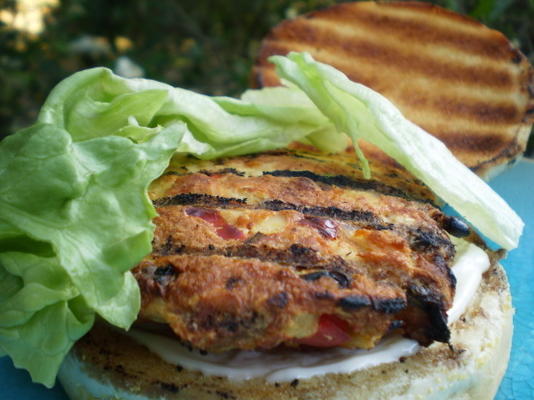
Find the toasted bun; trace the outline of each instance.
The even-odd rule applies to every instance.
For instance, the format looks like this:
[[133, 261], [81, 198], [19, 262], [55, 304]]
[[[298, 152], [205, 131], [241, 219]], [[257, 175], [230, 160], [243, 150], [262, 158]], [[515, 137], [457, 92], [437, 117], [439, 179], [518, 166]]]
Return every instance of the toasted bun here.
[[281, 84], [268, 57], [275, 54], [286, 54], [291, 51], [306, 51], [319, 61], [331, 64], [352, 79], [376, 90], [393, 102], [406, 117], [443, 141], [460, 160], [485, 179], [497, 173], [520, 156], [525, 148], [534, 118], [534, 72], [527, 59], [502, 34], [466, 17], [424, 2], [355, 2], [341, 4], [280, 23], [264, 40], [253, 73], [254, 84], [258, 86], [274, 86]]
[[116, 399], [133, 400], [158, 399], [179, 400], [213, 400], [236, 399], [244, 400], [275, 399], [286, 400], [309, 399], [338, 400], [369, 399], [492, 399], [504, 374], [508, 360], [511, 341], [513, 312], [508, 284], [503, 269], [498, 265], [493, 265], [484, 275], [482, 284], [465, 314], [453, 324], [451, 346], [437, 343], [400, 362], [386, 364], [348, 374], [331, 374], [304, 380], [274, 384], [260, 379], [238, 382], [181, 369], [167, 363], [130, 338], [102, 324], [95, 327], [89, 334], [76, 344], [62, 366], [59, 377], [66, 391], [72, 400]]

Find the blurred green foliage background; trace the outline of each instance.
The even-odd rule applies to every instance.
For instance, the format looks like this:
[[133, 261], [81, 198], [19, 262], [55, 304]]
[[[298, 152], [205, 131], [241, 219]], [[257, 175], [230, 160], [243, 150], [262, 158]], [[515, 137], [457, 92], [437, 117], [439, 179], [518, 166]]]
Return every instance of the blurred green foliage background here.
[[[40, 106], [53, 86], [62, 79], [80, 69], [98, 65], [107, 66], [124, 75], [148, 77], [209, 94], [239, 95], [248, 85], [249, 72], [262, 37], [281, 20], [341, 2], [333, 0], [236, 0], [232, 1], [174, 0], [0, 0], [0, 138], [34, 121]], [[471, 16], [505, 33], [534, 62], [534, 0], [443, 0], [431, 2]]]

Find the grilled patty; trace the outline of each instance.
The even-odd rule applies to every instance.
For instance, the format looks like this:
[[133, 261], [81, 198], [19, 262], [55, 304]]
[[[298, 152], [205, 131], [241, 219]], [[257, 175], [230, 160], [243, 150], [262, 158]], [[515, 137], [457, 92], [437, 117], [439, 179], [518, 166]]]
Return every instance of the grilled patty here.
[[152, 254], [133, 270], [141, 288], [142, 302], [140, 320], [167, 324], [181, 340], [203, 350], [222, 351], [233, 349], [266, 349], [281, 345], [339, 346], [370, 349], [385, 335], [395, 331], [425, 344], [449, 340], [446, 311], [451, 305], [455, 284], [449, 265], [455, 254], [446, 230], [458, 235], [468, 234], [468, 228], [462, 222], [446, 216], [434, 206], [429, 192], [415, 181], [402, 176], [405, 172], [374, 166], [374, 180], [362, 180], [361, 171], [339, 159], [333, 160], [318, 154], [288, 151], [249, 156], [211, 162], [187, 160], [174, 163], [163, 176], [153, 183], [149, 193], [158, 213]]

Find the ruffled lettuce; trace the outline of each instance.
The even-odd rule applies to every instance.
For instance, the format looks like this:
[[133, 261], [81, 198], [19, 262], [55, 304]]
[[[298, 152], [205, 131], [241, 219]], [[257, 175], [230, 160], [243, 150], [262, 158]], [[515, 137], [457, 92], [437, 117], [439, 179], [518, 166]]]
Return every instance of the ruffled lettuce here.
[[139, 290], [135, 280], [128, 270], [150, 251], [155, 212], [146, 194], [149, 183], [161, 174], [174, 150], [182, 132], [178, 129], [161, 130], [160, 134], [143, 143], [137, 144], [128, 139], [113, 135], [75, 142], [66, 130], [50, 124], [39, 123], [5, 139], [0, 146], [0, 348], [11, 356], [16, 366], [28, 369], [35, 381], [52, 386], [60, 363], [74, 342], [90, 329], [96, 312], [115, 326], [127, 328], [136, 317], [140, 302]]
[[[163, 129], [178, 123], [185, 123], [184, 132], [175, 152], [190, 154], [203, 159], [207, 159], [253, 153], [284, 147], [293, 141], [302, 139], [318, 131], [329, 130], [332, 134], [336, 134], [334, 127], [313, 105], [311, 112], [293, 99], [297, 105], [293, 108], [285, 105], [269, 106], [260, 104], [256, 107], [248, 101], [225, 98], [214, 98], [147, 79], [124, 79], [103, 68], [97, 68], [77, 73], [64, 81], [52, 91], [41, 111], [39, 120], [66, 129], [76, 141], [113, 134], [127, 137], [135, 141], [142, 141], [155, 135]], [[307, 96], [295, 91], [294, 97], [302, 98]]]
[[[432, 188], [490, 238], [508, 249], [516, 246], [522, 223], [498, 196], [450, 154], [442, 144], [405, 119], [391, 103], [371, 90], [348, 80], [343, 74], [302, 54], [293, 54], [288, 57], [274, 57], [280, 76], [292, 83], [288, 87], [248, 91], [239, 99], [209, 97], [149, 80], [120, 78], [107, 69], [98, 68], [80, 72], [60, 83], [52, 92], [40, 112], [38, 123], [7, 138], [0, 145], [0, 354], [7, 353], [18, 367], [26, 368], [36, 382], [52, 386], [60, 363], [75, 341], [90, 329], [97, 314], [112, 324], [125, 329], [134, 321], [139, 309], [139, 289], [129, 270], [150, 252], [155, 211], [147, 196], [147, 187], [164, 169], [173, 153], [190, 154], [203, 159], [252, 153], [284, 147], [296, 140], [312, 144], [326, 151], [335, 152], [347, 146], [347, 134], [354, 139], [362, 138], [379, 146]], [[359, 153], [365, 170], [365, 158]]]

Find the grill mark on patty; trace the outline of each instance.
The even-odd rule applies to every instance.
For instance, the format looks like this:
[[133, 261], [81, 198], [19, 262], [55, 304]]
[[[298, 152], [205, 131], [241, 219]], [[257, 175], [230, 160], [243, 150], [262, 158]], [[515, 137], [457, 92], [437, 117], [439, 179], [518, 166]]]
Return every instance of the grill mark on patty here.
[[155, 207], [161, 207], [179, 205], [198, 205], [214, 207], [223, 207], [240, 206], [246, 204], [246, 199], [232, 198], [211, 195], [200, 193], [183, 193], [170, 197], [164, 197], [154, 200], [153, 203]]
[[375, 229], [382, 230], [392, 229], [393, 225], [382, 223], [378, 217], [373, 213], [369, 211], [355, 210], [346, 211], [335, 207], [319, 207], [315, 206], [311, 207], [298, 205], [277, 200], [268, 200], [255, 205], [248, 204], [247, 199], [231, 198], [205, 194], [189, 193], [183, 193], [170, 197], [163, 197], [153, 201], [154, 207], [181, 206], [197, 206], [216, 207], [225, 209], [232, 208], [261, 209], [265, 210], [278, 211], [290, 210], [299, 212], [303, 214], [318, 217], [328, 217], [342, 220], [358, 222], [364, 222]]
[[363, 307], [370, 307], [381, 313], [388, 314], [395, 314], [405, 309], [409, 303], [402, 297], [383, 298], [375, 296], [355, 295], [350, 295], [340, 299], [337, 303], [342, 309], [348, 312], [355, 311]]
[[[320, 217], [325, 217], [337, 220], [347, 221], [359, 224], [360, 228], [379, 230], [389, 230], [394, 231], [406, 238], [412, 250], [421, 253], [443, 250], [445, 255], [454, 256], [454, 246], [448, 239], [428, 229], [418, 226], [408, 226], [383, 222], [377, 215], [369, 211], [355, 210], [342, 210], [336, 207], [315, 207], [302, 206], [277, 200], [270, 200], [262, 202], [257, 205], [248, 205], [246, 199], [229, 198], [204, 194], [186, 193], [167, 198], [162, 198], [153, 202], [156, 207], [177, 206], [189, 205], [194, 206], [200, 206], [217, 207], [225, 209], [232, 208], [242, 208], [255, 210], [259, 209], [275, 211], [282, 211], [286, 210], [295, 211], [307, 216]], [[313, 255], [305, 253], [302, 258], [309, 258]], [[171, 243], [165, 243], [163, 247], [168, 247]], [[247, 241], [254, 241], [253, 237]], [[295, 247], [292, 251], [298, 251]]]
[[137, 279], [141, 287], [141, 291], [145, 291], [145, 292], [160, 296], [165, 296], [167, 288], [181, 273], [171, 264], [169, 263], [164, 265], [154, 265], [141, 269], [139, 273], [135, 273]]
[[341, 220], [358, 222], [362, 222], [378, 230], [387, 230], [392, 228], [393, 224], [386, 224], [382, 223], [378, 216], [371, 211], [357, 210], [352, 210], [348, 211], [335, 207], [305, 206], [297, 205], [279, 200], [268, 200], [259, 204], [259, 208], [274, 211], [279, 211], [290, 210], [299, 212], [303, 214], [318, 217], [326, 217]]
[[[316, 293], [324, 300], [336, 301], [336, 305], [347, 312], [357, 311], [363, 307], [367, 307], [371, 308], [375, 311], [385, 314], [394, 314], [403, 310], [407, 307], [408, 303], [403, 297], [389, 297], [377, 295], [365, 295], [355, 294], [342, 297], [337, 300], [335, 296], [330, 295], [324, 296], [320, 296], [323, 293]], [[158, 281], [158, 276], [167, 273], [168, 268], [174, 268], [171, 264], [160, 266], [155, 264], [151, 264], [134, 273], [142, 285], [147, 286], [147, 283]], [[350, 279], [338, 269], [334, 269], [330, 271], [320, 271], [299, 276], [306, 281], [315, 281], [326, 275], [335, 280], [342, 289], [350, 289]], [[266, 300], [269, 305], [280, 308], [285, 308], [290, 298], [286, 292], [279, 292]], [[192, 249], [195, 251], [189, 251], [183, 252], [184, 248], [179, 248], [179, 254], [183, 254], [207, 257], [214, 255], [218, 255], [229, 256], [223, 251], [222, 253], [214, 252], [214, 249], [207, 249], [213, 253], [207, 254], [201, 249]], [[227, 290], [233, 290], [237, 285], [242, 283], [241, 278], [236, 277], [232, 277], [225, 282], [225, 286]], [[163, 283], [158, 283], [158, 287], [154, 294], [165, 296], [166, 286], [172, 282], [170, 280]], [[335, 262], [331, 264], [316, 265], [312, 267], [328, 268], [335, 264]], [[181, 274], [177, 273], [172, 275], [175, 280]], [[318, 278], [308, 279], [316, 273]], [[419, 300], [424, 303], [425, 299], [422, 298]], [[269, 259], [262, 261], [273, 261]]]
[[[349, 177], [345, 175], [322, 175], [306, 170], [274, 170], [272, 171], [263, 171], [262, 175], [287, 178], [307, 178], [314, 182], [325, 185], [355, 190], [368, 191], [373, 191], [385, 195], [397, 197], [418, 202], [433, 204], [427, 199], [416, 198], [398, 188], [383, 183], [375, 180], [360, 179], [353, 177]], [[203, 174], [209, 176], [213, 176], [230, 174], [242, 177], [249, 176], [244, 172], [232, 167], [230, 168], [224, 168], [217, 170], [201, 170], [197, 172], [183, 173], [176, 171], [168, 171], [163, 175], [171, 175], [182, 176], [191, 175], [197, 173]]]
[[348, 311], [354, 311], [359, 309], [363, 307], [370, 307], [372, 304], [371, 300], [369, 296], [359, 295], [351, 295], [340, 299], [337, 303], [343, 310]]
[[293, 244], [287, 248], [279, 249], [263, 245], [257, 246], [246, 244], [241, 246], [217, 247], [211, 245], [207, 247], [199, 248], [188, 247], [180, 245], [175, 246], [170, 249], [166, 246], [160, 249], [155, 248], [153, 254], [157, 256], [182, 255], [193, 255], [210, 256], [217, 255], [232, 258], [256, 259], [265, 262], [271, 262], [283, 265], [293, 266], [297, 271], [308, 270], [313, 270], [317, 269], [321, 271], [303, 275], [301, 277], [306, 280], [317, 280], [321, 276], [312, 276], [312, 274], [323, 273], [328, 276], [337, 281], [340, 287], [348, 287], [350, 284], [350, 279], [348, 275], [355, 273], [362, 272], [362, 266], [357, 266], [349, 263], [339, 256], [335, 256], [327, 258], [321, 258], [317, 250], [297, 244]]
[[231, 174], [243, 177], [245, 176], [245, 172], [239, 171], [236, 169], [231, 167], [227, 167], [219, 170], [211, 170], [213, 171], [207, 170], [201, 170], [198, 172], [208, 176], [214, 176], [227, 174]]
[[185, 205], [215, 207], [226, 209], [242, 208], [256, 210], [282, 211], [286, 210], [295, 211], [307, 216], [322, 217], [357, 223], [363, 228], [378, 230], [389, 230], [397, 232], [407, 238], [411, 249], [418, 252], [427, 252], [444, 249], [446, 254], [454, 255], [453, 245], [448, 239], [428, 229], [418, 226], [408, 226], [383, 222], [377, 215], [370, 211], [354, 210], [347, 211], [334, 207], [302, 206], [277, 200], [268, 200], [255, 205], [247, 204], [247, 199], [230, 198], [203, 194], [187, 193], [169, 197], [161, 198], [153, 202], [156, 207], [181, 206]]
[[[337, 307], [348, 313], [356, 312], [364, 308], [368, 308], [380, 313], [388, 315], [398, 314], [401, 318], [412, 308], [418, 309], [423, 314], [426, 321], [418, 325], [416, 330], [404, 332], [407, 336], [417, 340], [423, 345], [428, 345], [434, 340], [442, 342], [448, 342], [450, 338], [450, 332], [447, 325], [447, 316], [444, 310], [444, 303], [441, 295], [420, 282], [413, 282], [408, 285], [405, 295], [399, 296], [367, 295], [353, 292], [345, 296], [341, 293], [337, 296], [327, 291], [315, 292], [316, 298], [325, 301], [333, 301]], [[151, 286], [161, 274], [165, 276], [172, 272], [173, 281], [181, 275], [178, 271], [173, 271], [175, 263], [167, 261], [159, 265], [154, 261], [142, 268], [133, 272], [142, 287]], [[286, 307], [289, 301], [289, 295], [284, 291], [280, 291], [267, 299], [267, 304], [282, 309]], [[225, 283], [226, 290], [234, 290], [238, 285], [247, 284], [241, 277], [232, 276]], [[151, 292], [155, 295], [165, 296], [166, 286], [172, 282], [168, 281], [157, 285], [156, 290]], [[229, 320], [227, 315], [222, 321], [217, 321], [217, 326], [223, 327], [227, 330], [237, 329], [238, 325], [228, 324]], [[188, 253], [196, 256], [207, 257], [218, 254], [205, 254], [204, 249], [193, 249], [200, 254]], [[306, 279], [309, 274], [299, 276], [305, 280], [314, 281], [320, 279]], [[308, 251], [301, 252], [299, 248], [295, 253], [300, 254]], [[185, 248], [179, 247], [180, 252], [184, 252]], [[217, 250], [213, 248], [207, 249], [212, 252]], [[145, 293], [150, 293], [145, 288]], [[214, 327], [214, 324], [207, 324]]]
[[400, 298], [382, 299], [372, 298], [371, 300], [373, 304], [373, 308], [377, 311], [382, 312], [388, 314], [394, 314], [406, 308], [407, 306], [407, 302], [404, 298], [398, 297]]
[[273, 171], [264, 171], [262, 175], [268, 175], [276, 177], [293, 177], [306, 178], [318, 183], [339, 187], [367, 191], [374, 191], [381, 194], [398, 197], [414, 201], [424, 202], [424, 200], [413, 198], [403, 191], [399, 189], [374, 180], [352, 178], [344, 175], [320, 175], [310, 171], [302, 170], [275, 170]]
[[[279, 249], [263, 245], [258, 246], [246, 244], [239, 246], [233, 246], [218, 248], [212, 245], [201, 248], [188, 247], [180, 245], [169, 247], [169, 237], [162, 248], [155, 248], [153, 254], [157, 256], [181, 255], [210, 256], [221, 256], [232, 258], [254, 259], [264, 262], [269, 262], [290, 267], [296, 270], [300, 278], [310, 282], [314, 282], [324, 277], [333, 279], [341, 289], [351, 288], [351, 283], [355, 275], [365, 275], [372, 276], [373, 267], [362, 263], [348, 262], [338, 255], [326, 258], [320, 257], [319, 251], [297, 244], [292, 244], [289, 248]], [[426, 310], [437, 318], [436, 307], [441, 307], [442, 301], [418, 286], [414, 285], [410, 292], [412, 303], [425, 303]], [[393, 314], [407, 307], [406, 299], [401, 298], [371, 300], [374, 310], [388, 314]], [[454, 287], [456, 283], [456, 279], [441, 257], [435, 256], [442, 261], [440, 267], [446, 269], [446, 274], [450, 283]], [[355, 302], [348, 298], [340, 301], [339, 306], [347, 310], [356, 310]], [[234, 279], [231, 283], [227, 283], [227, 288], [233, 288], [239, 281]], [[154, 272], [158, 273], [159, 269]]]

